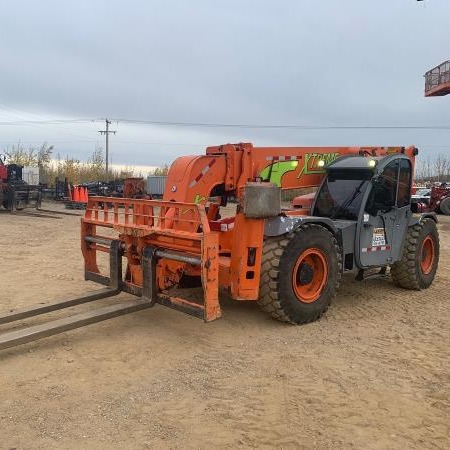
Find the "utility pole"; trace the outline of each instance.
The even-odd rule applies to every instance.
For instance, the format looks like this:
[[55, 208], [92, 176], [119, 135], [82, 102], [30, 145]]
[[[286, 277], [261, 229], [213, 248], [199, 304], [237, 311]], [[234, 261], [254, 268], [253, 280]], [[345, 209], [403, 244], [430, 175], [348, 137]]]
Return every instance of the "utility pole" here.
[[105, 134], [105, 148], [106, 168], [106, 182], [110, 181], [109, 180], [109, 133], [110, 133], [116, 134], [116, 131], [109, 130], [109, 125], [111, 124], [111, 120], [110, 122], [106, 117], [105, 122], [105, 130], [99, 130], [100, 135], [101, 134]]

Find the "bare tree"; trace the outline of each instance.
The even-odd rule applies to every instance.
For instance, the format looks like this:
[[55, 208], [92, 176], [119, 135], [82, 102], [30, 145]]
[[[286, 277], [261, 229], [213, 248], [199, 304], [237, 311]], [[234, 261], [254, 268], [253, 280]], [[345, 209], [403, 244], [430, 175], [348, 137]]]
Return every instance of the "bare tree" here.
[[446, 155], [442, 154], [438, 154], [434, 160], [433, 167], [433, 176], [437, 177], [437, 181], [439, 182], [444, 181], [445, 176], [447, 171], [448, 161], [448, 159]]
[[37, 147], [32, 146], [25, 148], [20, 142], [4, 150], [5, 155], [7, 158], [7, 162], [25, 166], [38, 166], [46, 169], [50, 166], [52, 159], [51, 159], [54, 147], [53, 145], [48, 145], [45, 141], [41, 146]]
[[154, 175], [159, 176], [157, 175], [166, 176], [168, 173], [169, 169], [169, 165], [167, 164], [166, 164], [161, 167], [158, 167], [150, 171], [150, 175]]
[[450, 181], [450, 156], [445, 153], [439, 153], [433, 157], [427, 156], [427, 158], [425, 159], [418, 158], [416, 162], [415, 171], [415, 179], [418, 181], [436, 181], [441, 182]]

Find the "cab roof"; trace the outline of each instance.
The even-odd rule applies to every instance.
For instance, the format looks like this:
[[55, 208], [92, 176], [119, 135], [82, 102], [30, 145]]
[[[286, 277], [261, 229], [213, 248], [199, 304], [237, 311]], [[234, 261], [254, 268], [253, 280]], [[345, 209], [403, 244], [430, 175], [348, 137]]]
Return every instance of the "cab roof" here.
[[[337, 159], [328, 165], [326, 169], [327, 171], [338, 170], [369, 170], [373, 172], [378, 163], [384, 157], [377, 157], [355, 156], [346, 156]], [[376, 161], [375, 165], [371, 165], [370, 161]]]

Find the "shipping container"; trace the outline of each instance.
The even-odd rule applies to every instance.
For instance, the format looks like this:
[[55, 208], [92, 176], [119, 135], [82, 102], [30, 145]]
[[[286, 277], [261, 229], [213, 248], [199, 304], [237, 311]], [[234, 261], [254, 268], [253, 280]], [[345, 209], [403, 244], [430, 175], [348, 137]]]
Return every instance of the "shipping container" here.
[[167, 176], [160, 176], [154, 175], [152, 176], [148, 176], [147, 181], [147, 193], [155, 197], [162, 197], [165, 187]]
[[40, 168], [37, 166], [24, 166], [22, 170], [22, 180], [31, 185], [39, 185], [40, 181]]

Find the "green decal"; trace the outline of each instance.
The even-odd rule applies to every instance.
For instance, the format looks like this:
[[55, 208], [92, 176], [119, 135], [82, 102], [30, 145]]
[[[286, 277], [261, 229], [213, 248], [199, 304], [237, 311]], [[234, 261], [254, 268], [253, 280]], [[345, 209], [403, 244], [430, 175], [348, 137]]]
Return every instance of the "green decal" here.
[[262, 180], [271, 182], [277, 184], [278, 187], [281, 187], [281, 179], [284, 174], [288, 172], [293, 171], [297, 168], [299, 162], [295, 160], [293, 161], [282, 161], [276, 162], [266, 167], [261, 171], [260, 176]]
[[206, 199], [207, 198], [198, 194], [197, 193], [194, 199], [194, 204], [199, 204], [205, 201]]
[[[264, 168], [260, 173], [260, 178], [264, 181], [268, 181], [277, 184], [278, 188], [282, 186], [281, 180], [283, 175], [288, 172], [294, 171], [298, 168], [300, 168], [297, 178], [299, 178], [303, 175], [323, 174], [326, 172], [325, 168], [332, 162], [340, 156], [338, 152], [330, 153], [322, 153], [319, 152], [315, 153], [306, 153], [304, 157], [303, 165], [299, 167], [299, 160], [283, 161], [278, 161], [271, 164]], [[320, 160], [323, 162], [319, 164]]]

